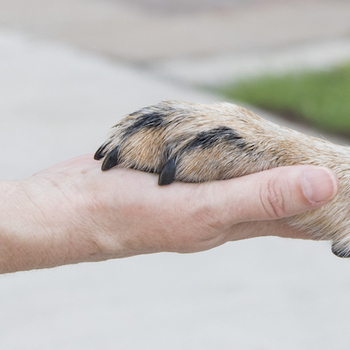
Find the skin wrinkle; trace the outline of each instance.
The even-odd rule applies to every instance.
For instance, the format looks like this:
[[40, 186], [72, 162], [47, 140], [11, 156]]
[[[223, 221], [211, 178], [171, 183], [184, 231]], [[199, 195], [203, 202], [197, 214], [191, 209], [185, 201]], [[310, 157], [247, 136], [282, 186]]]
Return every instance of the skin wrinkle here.
[[[260, 198], [266, 211], [272, 219], [277, 217], [278, 218], [284, 217], [286, 212], [283, 194], [283, 190], [280, 185], [276, 180], [272, 181], [271, 180], [267, 182], [267, 186], [261, 186], [260, 195]], [[261, 190], [266, 190], [268, 194], [261, 194]]]
[[[86, 208], [86, 212], [89, 217], [89, 220], [83, 218], [80, 223], [76, 222], [75, 225], [81, 227], [81, 234], [83, 235], [91, 230], [91, 223], [85, 224], [91, 220], [97, 227], [98, 222], [96, 221], [94, 213], [98, 210], [103, 210], [103, 206], [101, 206], [96, 195], [92, 192], [91, 196], [86, 199], [86, 195], [80, 189], [75, 187], [78, 194], [75, 198], [81, 198], [79, 206]], [[90, 235], [91, 239], [88, 243], [93, 247], [87, 249], [88, 253], [91, 257], [93, 261], [95, 256], [100, 256], [102, 253], [102, 249], [99, 245], [95, 237], [96, 233], [94, 234]], [[68, 242], [74, 242], [73, 232], [69, 232], [69, 236]], [[66, 197], [67, 202], [70, 198], [65, 195], [65, 191], [62, 191], [62, 195]], [[71, 243], [71, 249], [75, 250], [76, 249], [75, 245]], [[86, 174], [87, 170], [83, 169], [81, 172], [82, 174]], [[71, 187], [74, 187], [73, 183]]]
[[[54, 223], [44, 210], [40, 200], [39, 204], [31, 199], [33, 193], [27, 193], [27, 197], [40, 212], [40, 220], [45, 221], [44, 225], [48, 234], [45, 240], [47, 245], [54, 247], [56, 244], [57, 231], [65, 232], [64, 237], [61, 254], [61, 264], [67, 264], [66, 257], [71, 256], [77, 256], [80, 254], [79, 249], [86, 251], [88, 256], [90, 255], [93, 260], [94, 255], [99, 255], [100, 249], [93, 239], [88, 242], [93, 247], [88, 247], [83, 239], [81, 239], [78, 245], [74, 242], [77, 236], [77, 231], [74, 232], [64, 229], [68, 226], [79, 227], [79, 237], [83, 236], [90, 230], [89, 225], [85, 225], [84, 214], [81, 219], [77, 221], [74, 215], [68, 211], [64, 211], [65, 215], [61, 215]], [[51, 179], [49, 182], [52, 187], [56, 189], [56, 199], [59, 198], [58, 202], [51, 202], [50, 204], [52, 212], [62, 212], [62, 208], [65, 207], [64, 203], [69, 203], [74, 196], [74, 202], [77, 209], [82, 208], [89, 208], [91, 202], [72, 181], [64, 181], [61, 175], [56, 179]], [[45, 261], [49, 260], [48, 258], [39, 254], [38, 267], [42, 267]], [[87, 169], [81, 169], [81, 174], [86, 173]], [[71, 175], [67, 172], [66, 176], [70, 179]], [[60, 186], [64, 183], [65, 187]], [[50, 252], [52, 249], [48, 249]]]
[[[35, 228], [40, 224], [36, 213], [39, 212], [39, 217], [43, 215], [43, 212], [38, 207], [27, 191], [27, 187], [19, 182], [14, 182], [10, 184], [14, 189], [14, 194], [15, 202], [13, 202], [12, 198], [6, 197], [2, 198], [4, 203], [10, 212], [14, 213], [16, 220], [10, 227], [10, 229], [5, 227], [4, 231], [9, 233], [7, 240], [2, 234], [2, 244], [6, 247], [8, 243], [12, 249], [7, 248], [5, 254], [1, 256], [2, 263], [0, 269], [7, 269], [14, 268], [15, 270], [20, 267], [23, 262], [22, 260], [27, 255], [27, 251], [31, 249], [31, 242], [35, 240], [38, 236], [37, 230]], [[23, 211], [27, 211], [31, 213], [30, 218], [30, 225], [34, 228], [31, 239], [28, 241], [24, 240], [24, 237], [20, 237], [13, 243], [13, 235], [22, 227], [28, 226], [28, 222], [19, 214]], [[33, 260], [33, 264], [39, 267], [43, 258], [41, 254], [36, 254]], [[7, 223], [6, 219], [2, 222]], [[25, 241], [25, 245], [21, 244]], [[5, 258], [5, 262], [3, 262], [4, 256]], [[23, 202], [26, 205], [23, 207]], [[20, 198], [18, 195], [20, 193]], [[48, 237], [49, 241], [50, 237]]]

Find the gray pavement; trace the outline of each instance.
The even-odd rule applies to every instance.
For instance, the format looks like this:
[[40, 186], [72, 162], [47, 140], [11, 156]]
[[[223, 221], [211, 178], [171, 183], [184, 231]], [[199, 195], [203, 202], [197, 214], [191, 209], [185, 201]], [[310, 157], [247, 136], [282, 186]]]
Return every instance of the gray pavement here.
[[[343, 42], [348, 42], [350, 30], [350, 2], [342, 0], [307, 0], [279, 1], [275, 0], [255, 1], [221, 1], [206, 0], [202, 6], [198, 0], [182, 1], [140, 0], [128, 1], [106, 0], [102, 1], [90, 0], [33, 0], [29, 1], [17, 0], [0, 0], [0, 25], [24, 31], [41, 37], [63, 42], [85, 49], [91, 50], [118, 60], [150, 68], [157, 71], [159, 66], [170, 64], [182, 63], [184, 59], [191, 58], [188, 64], [194, 68], [207, 62], [208, 58], [217, 63], [221, 75], [226, 71], [229, 75], [233, 66], [237, 68], [237, 59], [230, 63], [226, 57], [238, 58], [258, 57], [267, 50], [271, 54], [284, 52], [293, 58], [290, 48], [302, 51], [306, 44], [326, 44], [339, 39]], [[214, 74], [218, 69], [207, 71], [204, 66], [201, 71], [207, 78]], [[323, 53], [331, 56], [333, 45], [328, 49], [324, 47]], [[166, 11], [156, 11], [164, 7]]]
[[[350, 262], [333, 257], [328, 242], [311, 242], [272, 238], [262, 238], [232, 243], [206, 252], [191, 255], [161, 254], [6, 275], [0, 277], [0, 349], [71, 350], [198, 349], [283, 350], [330, 349], [348, 349], [350, 273]], [[154, 68], [161, 57], [163, 62], [175, 60], [175, 47], [180, 48], [176, 57], [189, 58], [194, 54], [190, 42], [199, 38], [192, 33], [188, 42], [183, 32], [172, 48], [172, 39], [166, 40], [166, 33], [158, 33], [162, 28], [166, 31], [178, 21], [178, 29], [185, 16], [194, 29], [202, 22], [203, 39], [215, 26], [217, 13], [194, 11], [192, 19], [182, 10], [173, 18], [150, 14], [115, 1], [2, 1], [0, 5], [0, 109], [1, 113], [0, 144], [4, 151], [0, 153], [0, 179], [14, 179], [28, 176], [36, 171], [76, 155], [94, 152], [103, 140], [109, 128], [122, 116], [140, 107], [168, 99], [178, 99], [197, 102], [211, 102], [219, 98], [185, 86], [191, 80], [182, 78], [165, 80], [166, 74]], [[337, 13], [339, 23], [326, 35], [328, 42], [345, 41], [349, 23], [345, 21], [348, 2], [335, 1], [333, 10], [328, 1], [320, 1], [315, 16], [319, 19], [309, 23], [311, 30], [307, 34], [288, 33], [309, 48], [318, 39], [311, 33], [317, 33], [326, 12], [330, 13], [330, 25], [334, 24]], [[199, 59], [202, 49], [219, 39], [216, 31], [212, 39], [197, 41]], [[226, 46], [227, 38], [212, 48], [213, 52], [234, 53]], [[255, 46], [254, 34], [260, 30], [251, 27], [245, 39], [247, 46]], [[156, 53], [149, 44], [152, 34], [159, 48]], [[291, 51], [295, 42], [280, 34]], [[265, 36], [269, 37], [276, 25], [273, 19]], [[300, 23], [304, 23], [307, 14], [300, 12]], [[236, 8], [241, 17], [247, 7]], [[303, 2], [306, 10], [312, 2]], [[275, 45], [277, 34], [269, 42]], [[266, 116], [275, 121], [284, 122], [272, 116]], [[252, 19], [257, 14], [245, 12]], [[291, 13], [285, 9], [287, 21]], [[149, 29], [151, 17], [155, 23]]]

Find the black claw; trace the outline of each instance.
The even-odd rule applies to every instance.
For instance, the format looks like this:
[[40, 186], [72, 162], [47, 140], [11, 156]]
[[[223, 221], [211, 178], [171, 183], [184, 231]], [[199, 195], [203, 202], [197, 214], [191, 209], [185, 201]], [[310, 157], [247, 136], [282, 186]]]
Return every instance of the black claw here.
[[119, 164], [119, 147], [117, 147], [114, 149], [109, 153], [108, 153], [103, 162], [101, 167], [102, 171], [106, 171]]
[[108, 144], [103, 144], [96, 152], [94, 155], [94, 159], [97, 160], [101, 160], [99, 159], [103, 158], [104, 154], [104, 151], [107, 145]]
[[176, 160], [174, 159], [170, 159], [165, 165], [162, 171], [160, 172], [158, 181], [158, 185], [161, 186], [170, 184], [175, 180], [176, 166]]
[[340, 247], [339, 244], [335, 243], [333, 243], [331, 248], [333, 255], [334, 253], [337, 257], [344, 258], [350, 258], [350, 250], [348, 248], [344, 247]]

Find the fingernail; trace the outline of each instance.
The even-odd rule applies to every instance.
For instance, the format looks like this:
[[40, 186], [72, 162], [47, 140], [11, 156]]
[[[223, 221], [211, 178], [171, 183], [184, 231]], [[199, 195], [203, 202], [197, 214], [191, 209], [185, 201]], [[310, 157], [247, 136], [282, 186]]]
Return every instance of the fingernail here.
[[337, 192], [338, 186], [338, 180], [335, 175], [332, 171], [326, 168], [318, 168], [316, 169], [308, 170], [303, 173], [302, 178], [302, 189], [305, 196], [311, 203], [316, 203], [325, 202], [330, 200], [334, 198]]

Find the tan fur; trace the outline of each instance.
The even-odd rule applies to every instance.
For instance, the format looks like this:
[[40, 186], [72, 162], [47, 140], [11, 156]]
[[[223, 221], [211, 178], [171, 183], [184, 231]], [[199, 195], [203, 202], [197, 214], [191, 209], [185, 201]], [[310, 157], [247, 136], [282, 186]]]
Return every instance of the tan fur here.
[[[112, 129], [111, 134], [96, 158], [108, 158], [111, 151], [119, 146], [118, 162], [120, 166], [133, 168], [145, 171], [160, 173], [168, 159], [176, 159], [176, 180], [194, 182], [227, 179], [281, 166], [301, 164], [309, 164], [328, 167], [334, 170], [340, 180], [340, 192], [336, 199], [322, 208], [298, 215], [286, 220], [289, 225], [306, 230], [316, 238], [333, 240], [336, 252], [342, 251], [339, 255], [350, 256], [350, 148], [341, 146], [276, 125], [237, 105], [226, 103], [207, 105], [168, 101], [146, 108], [126, 117]], [[189, 143], [202, 133], [206, 137], [202, 144], [197, 142], [192, 148]], [[214, 130], [220, 130], [213, 135], [218, 137], [217, 142], [211, 141], [209, 133]], [[228, 135], [233, 138], [227, 141], [225, 131], [224, 127], [229, 128]], [[134, 127], [138, 121], [142, 123], [140, 127]], [[237, 140], [232, 140], [237, 133]], [[150, 120], [149, 126], [146, 120]], [[125, 135], [127, 129], [129, 134]]]

